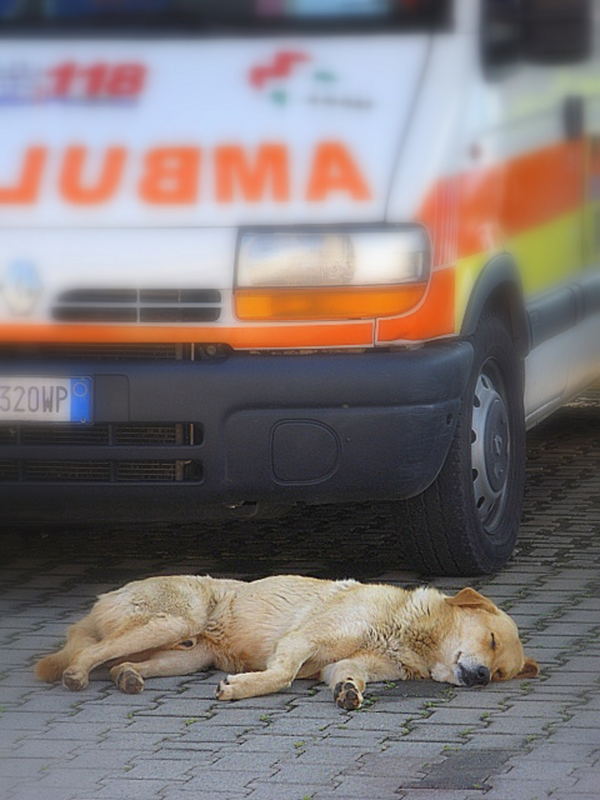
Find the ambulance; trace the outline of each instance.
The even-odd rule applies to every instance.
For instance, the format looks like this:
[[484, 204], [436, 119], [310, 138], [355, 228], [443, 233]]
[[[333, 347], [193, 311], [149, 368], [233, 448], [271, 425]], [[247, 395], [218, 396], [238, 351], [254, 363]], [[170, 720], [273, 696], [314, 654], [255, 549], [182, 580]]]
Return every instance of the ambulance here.
[[0, 0], [0, 500], [4, 523], [111, 520], [196, 520], [207, 516], [250, 517], [304, 504], [395, 501], [399, 552], [416, 570], [441, 575], [490, 573], [506, 563], [517, 540], [524, 484], [526, 431], [600, 376], [600, 7], [592, 0]]

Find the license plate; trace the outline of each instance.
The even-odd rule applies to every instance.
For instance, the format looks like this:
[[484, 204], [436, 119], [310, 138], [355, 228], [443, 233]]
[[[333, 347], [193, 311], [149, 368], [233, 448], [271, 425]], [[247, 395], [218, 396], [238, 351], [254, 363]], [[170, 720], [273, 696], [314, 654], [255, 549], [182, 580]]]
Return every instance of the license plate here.
[[87, 423], [91, 422], [91, 411], [92, 379], [88, 377], [51, 378], [47, 377], [0, 377], [0, 422], [56, 422]]

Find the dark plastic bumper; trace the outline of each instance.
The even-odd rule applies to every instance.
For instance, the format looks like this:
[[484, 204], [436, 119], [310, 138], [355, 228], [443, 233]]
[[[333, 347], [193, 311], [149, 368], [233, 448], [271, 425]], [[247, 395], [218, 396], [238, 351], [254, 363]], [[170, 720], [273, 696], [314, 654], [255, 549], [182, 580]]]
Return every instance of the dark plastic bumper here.
[[236, 353], [222, 359], [191, 362], [119, 362], [51, 361], [2, 364], [2, 372], [23, 375], [91, 375], [94, 380], [94, 423], [187, 423], [202, 431], [195, 444], [136, 447], [131, 445], [10, 445], [2, 447], [2, 463], [69, 460], [129, 462], [142, 459], [174, 459], [199, 465], [189, 479], [166, 482], [38, 482], [20, 479], [0, 482], [0, 498], [4, 521], [31, 520], [59, 521], [98, 520], [187, 520], [209, 515], [225, 505], [247, 510], [302, 501], [314, 503], [410, 497], [422, 492], [435, 478], [446, 457], [454, 431], [461, 398], [471, 367], [472, 347], [467, 341], [451, 341], [399, 352], [295, 355], [252, 355]]

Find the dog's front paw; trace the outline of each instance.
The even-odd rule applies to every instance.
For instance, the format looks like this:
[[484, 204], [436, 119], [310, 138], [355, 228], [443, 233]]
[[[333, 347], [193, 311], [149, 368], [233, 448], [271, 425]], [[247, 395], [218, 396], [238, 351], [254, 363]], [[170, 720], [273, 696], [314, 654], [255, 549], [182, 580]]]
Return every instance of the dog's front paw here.
[[215, 695], [218, 700], [231, 700], [235, 699], [234, 688], [230, 683], [228, 677], [219, 682], [218, 686], [216, 690]]
[[66, 688], [72, 691], [79, 691], [85, 688], [89, 682], [87, 674], [82, 671], [83, 670], [69, 668], [63, 672], [62, 678], [62, 682], [65, 687]]
[[144, 679], [134, 668], [123, 668], [114, 675], [113, 676], [116, 685], [120, 691], [129, 694], [137, 694], [144, 690]]
[[334, 688], [334, 699], [339, 707], [346, 710], [355, 710], [359, 708], [363, 701], [363, 697], [357, 686], [351, 681], [339, 681]]

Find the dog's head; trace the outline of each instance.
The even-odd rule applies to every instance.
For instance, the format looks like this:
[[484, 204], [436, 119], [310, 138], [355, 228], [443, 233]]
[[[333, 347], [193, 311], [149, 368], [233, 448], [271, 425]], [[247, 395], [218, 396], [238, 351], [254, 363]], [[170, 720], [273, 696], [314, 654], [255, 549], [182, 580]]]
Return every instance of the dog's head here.
[[539, 673], [539, 667], [536, 661], [525, 656], [516, 625], [512, 619], [487, 598], [468, 586], [453, 597], [446, 597], [444, 601], [452, 610], [452, 622], [447, 631], [440, 649], [440, 660], [431, 671], [432, 677], [437, 680], [461, 686], [482, 686], [494, 681], [536, 677]]

